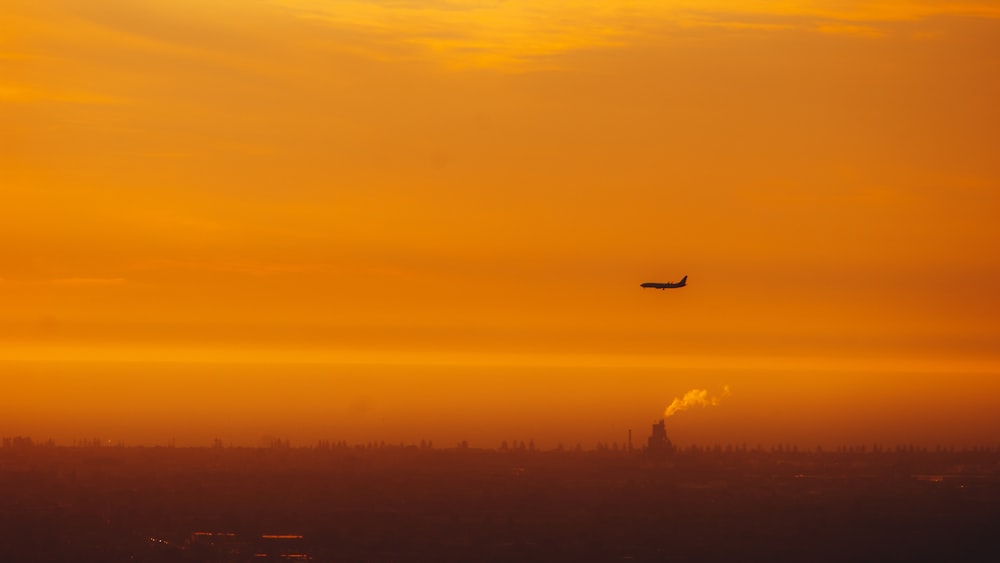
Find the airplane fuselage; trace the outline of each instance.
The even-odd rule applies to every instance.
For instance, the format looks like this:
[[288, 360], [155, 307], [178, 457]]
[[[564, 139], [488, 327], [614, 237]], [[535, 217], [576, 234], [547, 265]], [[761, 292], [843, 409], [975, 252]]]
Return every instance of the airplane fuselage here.
[[672, 288], [676, 288], [685, 287], [686, 285], [687, 276], [685, 276], [678, 282], [665, 282], [667, 283], [659, 282], [646, 282], [639, 285], [643, 288], [665, 289]]

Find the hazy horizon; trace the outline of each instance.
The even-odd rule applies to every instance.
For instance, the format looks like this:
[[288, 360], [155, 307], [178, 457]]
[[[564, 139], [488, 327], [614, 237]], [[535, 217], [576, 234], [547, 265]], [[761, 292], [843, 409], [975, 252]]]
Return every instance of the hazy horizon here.
[[[257, 447], [286, 439], [296, 446], [310, 446], [321, 440], [354, 443], [418, 444], [425, 440], [445, 449], [465, 440], [473, 447], [496, 448], [502, 443], [533, 442], [539, 449], [595, 447], [597, 443], [626, 445], [630, 428], [635, 449], [644, 446], [653, 423], [664, 418], [665, 407], [691, 389], [703, 389], [716, 405], [690, 407], [667, 418], [668, 435], [677, 446], [795, 446], [804, 450], [844, 446], [993, 447], [998, 444], [993, 399], [987, 394], [961, 396], [965, 389], [983, 388], [992, 381], [993, 374], [951, 374], [949, 378], [964, 406], [961, 416], [940, 407], [938, 378], [943, 375], [855, 372], [846, 373], [748, 370], [673, 370], [656, 367], [470, 366], [399, 365], [114, 363], [68, 364], [9, 362], [3, 365], [21, 382], [6, 385], [8, 401], [2, 435], [29, 435], [37, 442], [52, 439], [60, 446], [97, 438], [110, 444], [208, 446], [218, 439], [227, 445]], [[877, 383], [879, 377], [910, 377], [906, 388]], [[433, 392], [433, 404], [422, 403], [419, 398]], [[855, 393], [859, 385], [867, 387], [867, 394]]]

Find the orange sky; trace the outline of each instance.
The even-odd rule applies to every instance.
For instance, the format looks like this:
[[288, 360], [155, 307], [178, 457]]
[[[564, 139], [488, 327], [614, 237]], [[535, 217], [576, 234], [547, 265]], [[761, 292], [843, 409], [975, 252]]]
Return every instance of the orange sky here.
[[[1000, 5], [995, 2], [757, 2], [585, 1], [171, 0], [8, 1], [0, 18], [0, 378], [0, 433], [68, 441], [96, 436], [133, 443], [209, 443], [213, 437], [253, 445], [263, 438], [456, 442], [493, 447], [502, 439], [535, 439], [541, 446], [621, 440], [630, 426], [641, 440], [666, 404], [689, 389], [732, 386], [733, 394], [716, 408], [683, 412], [670, 421], [674, 441], [827, 444], [865, 441], [974, 444], [1000, 443], [1000, 305], [1000, 140]], [[690, 286], [666, 292], [640, 290], [640, 281], [674, 281], [687, 273]]]

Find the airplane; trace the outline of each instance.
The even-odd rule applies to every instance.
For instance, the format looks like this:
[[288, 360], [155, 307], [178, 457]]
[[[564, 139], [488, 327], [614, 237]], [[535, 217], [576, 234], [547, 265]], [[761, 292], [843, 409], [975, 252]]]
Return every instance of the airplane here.
[[664, 289], [686, 287], [687, 274], [679, 282], [675, 283], [671, 282], [667, 283], [653, 282], [646, 282], [641, 284], [641, 288], [652, 288], [664, 290]]

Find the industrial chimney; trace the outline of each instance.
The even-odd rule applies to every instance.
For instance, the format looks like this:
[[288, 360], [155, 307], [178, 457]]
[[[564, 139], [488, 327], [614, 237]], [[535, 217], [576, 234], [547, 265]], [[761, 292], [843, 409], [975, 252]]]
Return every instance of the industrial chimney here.
[[652, 431], [651, 435], [648, 439], [648, 452], [653, 455], [666, 454], [672, 452], [674, 448], [665, 431], [665, 421], [661, 419], [660, 421], [652, 425]]

